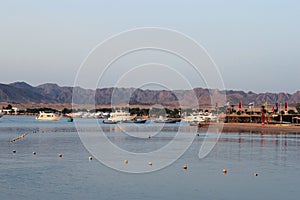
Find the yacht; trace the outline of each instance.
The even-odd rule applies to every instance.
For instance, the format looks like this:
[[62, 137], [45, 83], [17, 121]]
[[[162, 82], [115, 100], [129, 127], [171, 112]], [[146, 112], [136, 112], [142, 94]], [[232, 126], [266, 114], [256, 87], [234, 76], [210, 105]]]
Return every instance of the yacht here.
[[205, 113], [201, 112], [197, 114], [193, 114], [189, 116], [184, 117], [183, 121], [190, 122], [188, 123], [195, 122], [202, 122], [213, 121], [217, 121], [217, 116], [216, 116], [211, 113]]
[[137, 115], [131, 115], [129, 114], [131, 113], [120, 110], [116, 110], [118, 111], [112, 112], [107, 116], [107, 118], [108, 116], [107, 121], [116, 122], [121, 122], [125, 121], [132, 120], [137, 117], [135, 116]]
[[48, 113], [48, 112], [41, 111], [37, 117], [36, 116], [36, 120], [51, 121], [55, 121], [59, 120], [62, 116], [58, 114], [51, 112]]

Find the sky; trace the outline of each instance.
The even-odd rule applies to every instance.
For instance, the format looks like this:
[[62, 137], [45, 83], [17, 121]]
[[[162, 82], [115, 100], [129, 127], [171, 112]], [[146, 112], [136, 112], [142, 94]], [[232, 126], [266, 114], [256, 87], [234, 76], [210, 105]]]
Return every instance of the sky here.
[[[226, 89], [240, 90], [258, 92], [287, 92], [292, 93], [299, 90], [300, 80], [300, 1], [258, 0], [208, 0], [188, 0], [184, 1], [172, 0], [130, 0], [117, 1], [113, 0], [106, 1], [78, 0], [54, 0], [50, 1], [30, 0], [25, 1], [9, 0], [1, 0], [0, 13], [0, 83], [11, 83], [17, 81], [24, 81], [35, 86], [45, 83], [56, 83], [61, 86], [73, 86], [76, 82], [81, 66], [88, 57], [93, 49], [102, 42], [121, 32], [142, 27], [159, 27], [177, 31], [193, 39], [202, 46], [216, 65]], [[156, 63], [160, 61], [174, 67], [178, 71], [182, 70], [186, 72], [184, 79], [191, 82], [190, 87], [205, 87], [205, 77], [201, 79], [189, 70], [189, 66], [176, 58], [172, 59], [163, 53], [144, 51], [143, 55], [133, 54], [115, 63], [115, 72], [120, 68], [127, 66], [128, 71], [138, 64], [143, 65], [151, 62]], [[164, 66], [160, 74], [159, 66], [165, 65], [155, 65], [155, 73], [160, 75], [162, 79], [168, 80], [169, 88], [178, 89], [186, 89], [188, 84], [180, 84], [180, 81], [175, 81], [176, 75], [169, 75]], [[117, 75], [120, 78], [110, 79], [115, 73], [109, 73], [100, 81], [102, 87], [110, 86], [116, 83], [121, 83], [122, 74]], [[89, 81], [89, 75], [81, 77], [88, 81], [82, 87], [93, 88], [96, 83]], [[147, 73], [143, 73], [140, 67], [140, 78], [147, 77]], [[134, 79], [137, 75], [133, 73], [128, 79]], [[90, 74], [95, 70], [91, 69]], [[127, 74], [123, 69], [123, 73]]]

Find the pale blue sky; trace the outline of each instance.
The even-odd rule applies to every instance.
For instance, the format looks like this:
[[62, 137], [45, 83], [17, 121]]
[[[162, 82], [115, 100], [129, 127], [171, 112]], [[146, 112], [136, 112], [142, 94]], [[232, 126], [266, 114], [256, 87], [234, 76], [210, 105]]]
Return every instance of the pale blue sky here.
[[[251, 0], [226, 0], [222, 1], [210, 0], [205, 1], [197, 0], [193, 1], [157, 0], [92, 1], [84, 0], [21, 1], [9, 0], [5, 1], [1, 0], [0, 13], [0, 83], [7, 83], [18, 81], [25, 81], [32, 85], [36, 85], [48, 82], [55, 82], [62, 86], [72, 86], [78, 69], [81, 63], [93, 47], [107, 38], [122, 31], [138, 27], [163, 27], [176, 30], [186, 34], [205, 47], [208, 52], [219, 67], [226, 88], [258, 92], [275, 91], [294, 92], [299, 89], [300, 59], [300, 1]], [[198, 86], [202, 86], [201, 80]]]

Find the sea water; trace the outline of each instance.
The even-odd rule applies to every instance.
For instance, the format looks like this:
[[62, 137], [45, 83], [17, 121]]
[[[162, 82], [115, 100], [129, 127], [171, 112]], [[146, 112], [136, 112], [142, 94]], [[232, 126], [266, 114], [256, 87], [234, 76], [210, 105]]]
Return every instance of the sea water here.
[[[135, 174], [122, 172], [111, 168], [96, 159], [87, 160], [91, 154], [82, 143], [75, 127], [75, 123], [70, 123], [65, 119], [55, 122], [45, 122], [37, 121], [32, 117], [16, 117], [4, 116], [0, 121], [0, 199], [98, 199], [220, 199], [299, 199], [300, 193], [299, 187], [300, 179], [300, 137], [296, 134], [276, 133], [272, 134], [254, 133], [222, 133], [212, 151], [206, 157], [199, 159], [198, 152], [205, 137], [214, 137], [214, 133], [208, 134], [200, 133], [196, 134], [192, 144], [182, 156], [172, 164], [160, 170], [148, 173]], [[152, 125], [139, 125], [127, 124], [127, 130], [140, 131], [143, 135], [143, 126], [150, 130], [158, 128], [161, 132], [149, 139], [138, 138], [124, 133], [114, 125], [105, 125], [99, 122], [108, 138], [121, 148], [137, 152], [148, 152], [162, 147], [174, 139], [179, 126], [188, 126], [188, 124], [176, 124], [168, 125], [163, 128]], [[86, 125], [86, 132], [93, 131], [93, 120], [87, 119], [82, 119]], [[10, 140], [25, 133], [29, 133], [26, 137], [11, 144]], [[227, 170], [226, 174], [221, 173], [223, 169]], [[187, 170], [182, 169], [187, 164]], [[31, 154], [36, 151], [36, 155]], [[119, 161], [123, 165], [123, 160]], [[57, 156], [61, 153], [62, 157]]]

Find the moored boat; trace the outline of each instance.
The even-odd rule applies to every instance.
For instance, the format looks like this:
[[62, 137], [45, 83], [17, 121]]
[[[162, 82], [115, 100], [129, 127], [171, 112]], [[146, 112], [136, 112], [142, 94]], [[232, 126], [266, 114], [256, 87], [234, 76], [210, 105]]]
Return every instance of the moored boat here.
[[180, 122], [180, 119], [177, 119], [165, 118], [161, 116], [157, 119], [153, 121], [156, 123], [173, 123]]
[[121, 122], [129, 120], [132, 120], [136, 118], [136, 115], [131, 115], [129, 114], [131, 113], [127, 112], [121, 110], [117, 110], [119, 111], [111, 112], [109, 115], [107, 119], [109, 121], [117, 122]]
[[62, 116], [58, 114], [52, 112], [46, 113], [48, 112], [41, 111], [37, 117], [36, 116], [36, 120], [49, 121], [55, 121], [60, 120], [60, 119]]
[[113, 121], [108, 119], [104, 119], [106, 120], [103, 120], [103, 124], [116, 124], [117, 122], [118, 121]]
[[142, 124], [146, 122], [148, 120], [144, 119], [141, 119], [137, 118], [139, 119], [134, 119], [122, 121], [124, 123], [138, 123]]
[[216, 121], [218, 120], [217, 116], [212, 114], [213, 113], [208, 113], [198, 112], [200, 113], [189, 115], [191, 116], [187, 116], [183, 118], [183, 121], [185, 121], [189, 123], [195, 123], [199, 122], [200, 123], [210, 121]]

